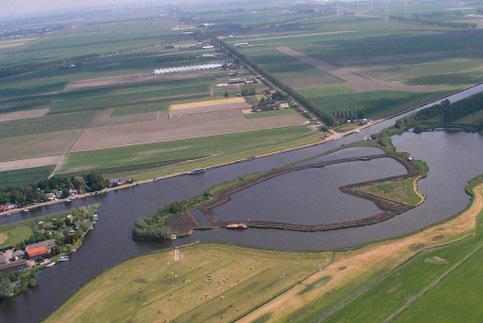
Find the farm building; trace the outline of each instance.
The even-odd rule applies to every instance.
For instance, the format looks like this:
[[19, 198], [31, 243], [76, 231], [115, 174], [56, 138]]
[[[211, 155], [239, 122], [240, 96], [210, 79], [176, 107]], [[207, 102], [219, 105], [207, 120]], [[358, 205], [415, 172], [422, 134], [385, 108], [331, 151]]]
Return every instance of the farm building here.
[[7, 273], [11, 272], [20, 271], [30, 268], [30, 267], [29, 263], [25, 260], [21, 260], [17, 261], [3, 264], [0, 265], [0, 272]]
[[52, 238], [51, 240], [48, 240], [32, 244], [26, 246], [25, 251], [30, 259], [43, 256], [48, 255], [53, 247], [57, 244], [55, 242]]

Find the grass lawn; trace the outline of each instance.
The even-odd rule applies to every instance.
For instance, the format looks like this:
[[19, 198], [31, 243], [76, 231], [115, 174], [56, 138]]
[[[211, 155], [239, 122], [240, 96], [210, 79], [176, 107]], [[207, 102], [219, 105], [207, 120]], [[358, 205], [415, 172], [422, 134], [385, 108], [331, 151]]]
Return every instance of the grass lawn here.
[[77, 152], [68, 154], [60, 173], [76, 173], [96, 170], [107, 175], [115, 174], [119, 175], [123, 174], [133, 176], [137, 179], [145, 179], [189, 170], [193, 168], [208, 166], [235, 160], [280, 149], [289, 148], [304, 144], [315, 142], [321, 139], [321, 134], [317, 133], [305, 126], [291, 127], [265, 130], [243, 133], [167, 142], [130, 146], [85, 152]]
[[51, 165], [49, 166], [39, 167], [24, 169], [6, 171], [0, 172], [0, 188], [24, 186], [32, 184], [35, 184], [40, 181], [49, 177], [56, 165]]
[[207, 244], [180, 249], [181, 257], [179, 262], [173, 262], [173, 250], [165, 251], [135, 258], [118, 265], [98, 276], [86, 285], [48, 318], [47, 322], [67, 321], [72, 322], [89, 322], [127, 320], [134, 322], [143, 321], [166, 321], [184, 322], [231, 321], [250, 311], [296, 283], [314, 271], [325, 266], [329, 262], [331, 253], [292, 253], [256, 250], [239, 247]]
[[411, 206], [415, 206], [421, 202], [421, 198], [414, 190], [415, 186], [414, 184], [415, 178], [409, 178], [400, 180], [375, 183], [364, 186], [358, 187], [356, 190], [364, 193], [383, 198], [387, 200]]
[[482, 109], [469, 115], [463, 117], [457, 120], [456, 119], [456, 123], [459, 123], [473, 125], [477, 125], [481, 122], [483, 122], [483, 106]]
[[37, 217], [32, 217], [27, 219], [14, 222], [6, 224], [0, 225], [0, 247], [14, 246], [23, 241], [29, 238], [32, 233], [31, 226], [35, 223], [39, 221], [44, 221], [56, 217], [61, 217], [66, 216], [70, 212], [67, 210], [43, 216]]

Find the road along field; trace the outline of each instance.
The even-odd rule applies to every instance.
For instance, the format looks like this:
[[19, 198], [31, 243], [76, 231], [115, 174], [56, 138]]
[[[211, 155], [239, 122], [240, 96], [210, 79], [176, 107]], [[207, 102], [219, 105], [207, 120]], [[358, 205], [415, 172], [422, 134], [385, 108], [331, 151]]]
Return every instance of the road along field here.
[[211, 112], [221, 111], [240, 110], [249, 108], [250, 106], [243, 97], [238, 97], [234, 98], [220, 99], [215, 100], [199, 101], [185, 103], [173, 104], [170, 107], [170, 112], [169, 114], [171, 118], [180, 116], [184, 116], [192, 114], [204, 113]]

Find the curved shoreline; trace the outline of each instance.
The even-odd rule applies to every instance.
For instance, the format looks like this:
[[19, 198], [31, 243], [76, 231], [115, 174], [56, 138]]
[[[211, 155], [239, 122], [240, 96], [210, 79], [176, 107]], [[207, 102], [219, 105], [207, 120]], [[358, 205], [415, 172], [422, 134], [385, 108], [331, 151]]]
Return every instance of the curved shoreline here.
[[[213, 227], [219, 227], [228, 228], [235, 226], [241, 228], [278, 229], [296, 231], [311, 232], [337, 230], [369, 225], [387, 220], [414, 207], [408, 205], [387, 200], [383, 198], [360, 192], [356, 190], [357, 187], [392, 180], [397, 180], [420, 176], [417, 166], [401, 156], [393, 154], [378, 154], [331, 160], [324, 162], [314, 163], [306, 165], [283, 168], [258, 177], [252, 180], [221, 191], [215, 194], [210, 201], [202, 203], [202, 205], [185, 213], [192, 219], [197, 219], [195, 212], [199, 212], [208, 219]], [[401, 164], [407, 170], [406, 174], [377, 179], [338, 187], [342, 192], [348, 194], [371, 201], [382, 211], [374, 215], [360, 219], [324, 224], [306, 224], [282, 222], [254, 220], [224, 221], [219, 220], [212, 210], [229, 202], [233, 194], [244, 190], [248, 188], [279, 176], [303, 170], [356, 161], [366, 161], [382, 158], [392, 158]], [[206, 227], [199, 227], [200, 221], [194, 222], [194, 227], [188, 229], [184, 229], [177, 228], [177, 232], [187, 231], [191, 229], [206, 229]]]

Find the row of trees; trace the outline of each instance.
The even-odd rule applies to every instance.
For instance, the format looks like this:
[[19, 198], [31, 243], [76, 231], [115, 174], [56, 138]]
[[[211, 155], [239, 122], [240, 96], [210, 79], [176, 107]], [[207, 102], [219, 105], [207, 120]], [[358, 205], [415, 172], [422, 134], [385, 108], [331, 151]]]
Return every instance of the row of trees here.
[[364, 110], [362, 109], [359, 109], [355, 110], [345, 110], [339, 111], [339, 110], [332, 113], [339, 123], [344, 123], [348, 121], [346, 120], [360, 119], [365, 118], [366, 115]]
[[261, 67], [245, 55], [236, 50], [235, 48], [219, 39], [217, 37], [213, 37], [214, 41], [245, 63], [251, 67], [256, 71], [278, 87], [284, 92], [293, 98], [310, 111], [315, 115], [328, 126], [332, 126], [335, 124], [335, 120], [333, 116], [317, 109], [312, 103], [311, 101], [301, 95], [294, 89], [290, 87], [278, 79], [271, 75], [268, 71]]
[[439, 27], [443, 27], [462, 30], [477, 30], [477, 23], [450, 22], [452, 21], [441, 21], [429, 19], [424, 19], [416, 16], [410, 18], [408, 17], [390, 16], [389, 19], [402, 23], [407, 23], [417, 25], [432, 26]]
[[48, 179], [40, 181], [36, 184], [22, 187], [10, 187], [0, 190], [0, 204], [6, 204], [10, 203], [21, 207], [41, 202], [47, 201], [47, 194], [54, 192], [61, 192], [62, 197], [67, 197], [70, 195], [69, 190], [74, 189], [79, 193], [92, 192], [102, 190], [108, 186], [108, 181], [102, 175], [95, 173], [90, 173], [88, 174], [69, 177], [59, 176], [54, 176]]

